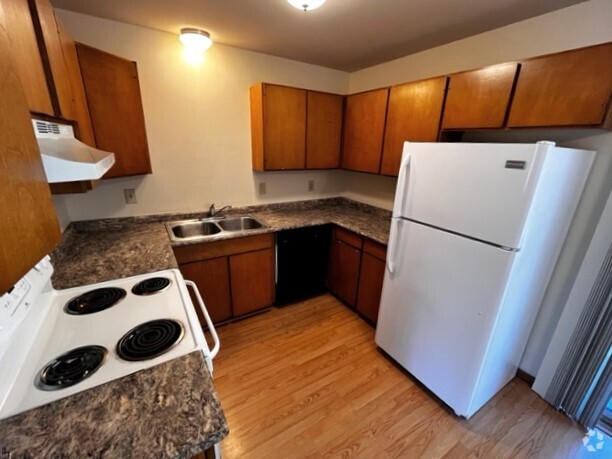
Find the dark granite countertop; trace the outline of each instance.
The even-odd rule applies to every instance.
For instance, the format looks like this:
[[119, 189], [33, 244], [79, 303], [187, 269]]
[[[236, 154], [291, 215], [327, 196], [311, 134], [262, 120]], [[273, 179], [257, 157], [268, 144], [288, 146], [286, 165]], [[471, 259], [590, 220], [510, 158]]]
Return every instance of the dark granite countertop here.
[[59, 246], [51, 254], [54, 270], [52, 282], [55, 289], [64, 289], [74, 287], [178, 267], [165, 227], [160, 222], [123, 225], [97, 225], [93, 222], [77, 222], [68, 227]]
[[107, 458], [188, 458], [209, 448], [229, 433], [213, 384], [200, 352], [195, 352], [151, 368], [12, 417], [0, 422], [0, 458], [73, 458], [84, 457]]

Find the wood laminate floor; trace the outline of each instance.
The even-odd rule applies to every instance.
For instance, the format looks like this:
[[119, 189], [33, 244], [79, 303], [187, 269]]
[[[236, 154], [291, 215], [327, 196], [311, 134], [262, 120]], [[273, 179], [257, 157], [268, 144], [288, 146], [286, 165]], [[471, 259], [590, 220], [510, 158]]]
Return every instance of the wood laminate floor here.
[[595, 453], [588, 453], [582, 442], [583, 432], [542, 400], [522, 381], [515, 379], [470, 420], [460, 419], [378, 350], [374, 342], [374, 330], [331, 295], [322, 296], [219, 328], [221, 351], [215, 362], [215, 383], [229, 424], [230, 434], [222, 443], [224, 459], [249, 458], [523, 458], [612, 458], [612, 444]]

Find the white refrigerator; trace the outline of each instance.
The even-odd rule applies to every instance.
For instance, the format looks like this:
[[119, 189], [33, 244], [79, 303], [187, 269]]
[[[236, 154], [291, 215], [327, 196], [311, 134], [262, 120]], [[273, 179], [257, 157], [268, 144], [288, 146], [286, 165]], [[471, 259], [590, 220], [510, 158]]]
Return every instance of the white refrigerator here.
[[595, 156], [595, 152], [555, 147], [554, 143], [518, 144], [422, 143], [405, 142], [395, 198], [385, 274], [375, 343], [460, 416], [470, 417], [514, 377]]

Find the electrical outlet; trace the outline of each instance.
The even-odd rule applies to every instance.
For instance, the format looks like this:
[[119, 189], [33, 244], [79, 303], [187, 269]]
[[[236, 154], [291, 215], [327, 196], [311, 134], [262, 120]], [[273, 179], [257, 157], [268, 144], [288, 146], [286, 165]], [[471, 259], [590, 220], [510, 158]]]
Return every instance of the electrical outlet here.
[[124, 189], [124, 195], [126, 204], [136, 204], [137, 202], [136, 194], [135, 193], [135, 189]]
[[259, 185], [259, 194], [261, 195], [265, 195], [266, 193], [266, 182], [260, 182]]
[[315, 180], [308, 180], [308, 191], [310, 192], [314, 191], [315, 187]]

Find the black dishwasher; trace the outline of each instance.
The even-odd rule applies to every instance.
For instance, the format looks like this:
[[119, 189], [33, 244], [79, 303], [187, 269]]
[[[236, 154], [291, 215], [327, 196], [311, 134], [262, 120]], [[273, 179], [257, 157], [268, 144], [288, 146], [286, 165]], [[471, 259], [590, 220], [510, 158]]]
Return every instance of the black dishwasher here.
[[276, 304], [283, 305], [317, 295], [324, 292], [326, 288], [327, 267], [331, 240], [331, 225], [325, 225], [287, 230], [278, 232], [276, 238], [277, 251]]

